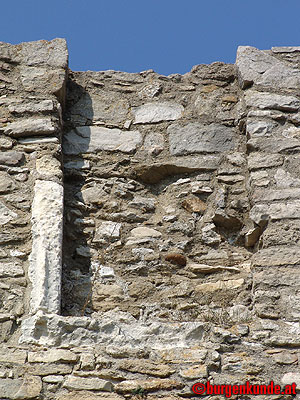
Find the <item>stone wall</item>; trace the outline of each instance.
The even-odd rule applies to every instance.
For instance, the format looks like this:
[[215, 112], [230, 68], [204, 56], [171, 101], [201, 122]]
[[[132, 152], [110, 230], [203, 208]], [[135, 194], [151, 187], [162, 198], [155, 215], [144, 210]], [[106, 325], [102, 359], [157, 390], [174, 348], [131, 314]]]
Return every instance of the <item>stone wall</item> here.
[[[193, 397], [192, 383], [208, 381], [218, 384], [269, 383], [272, 379], [276, 384], [300, 383], [298, 360], [300, 350], [299, 299], [300, 179], [299, 175], [300, 129], [300, 48], [286, 47], [263, 51], [250, 47], [238, 47], [236, 66], [219, 62], [196, 66], [186, 75], [161, 76], [150, 70], [135, 74], [111, 71], [93, 72], [71, 72], [69, 68], [65, 40], [56, 39], [15, 45], [0, 43], [0, 223], [2, 228], [0, 234], [0, 399], [108, 399], [139, 398], [172, 400]], [[285, 394], [275, 398], [292, 398]]]

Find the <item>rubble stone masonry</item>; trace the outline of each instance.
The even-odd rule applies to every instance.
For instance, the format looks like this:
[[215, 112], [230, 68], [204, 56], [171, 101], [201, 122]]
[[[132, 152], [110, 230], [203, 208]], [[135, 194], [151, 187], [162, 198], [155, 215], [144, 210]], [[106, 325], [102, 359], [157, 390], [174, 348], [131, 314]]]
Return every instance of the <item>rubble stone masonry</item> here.
[[[276, 47], [264, 51], [248, 46], [238, 47], [236, 65], [216, 62], [210, 65], [198, 65], [185, 75], [160, 76], [152, 70], [135, 73], [108, 71], [71, 72], [68, 68], [68, 54], [65, 39], [15, 44], [0, 43], [0, 399], [89, 400], [120, 400], [124, 399], [175, 400], [196, 397], [191, 388], [195, 382], [218, 384], [269, 384], [270, 380], [280, 385], [296, 383], [300, 390], [300, 119], [300, 47]], [[292, 395], [278, 395], [276, 399], [292, 399]]]

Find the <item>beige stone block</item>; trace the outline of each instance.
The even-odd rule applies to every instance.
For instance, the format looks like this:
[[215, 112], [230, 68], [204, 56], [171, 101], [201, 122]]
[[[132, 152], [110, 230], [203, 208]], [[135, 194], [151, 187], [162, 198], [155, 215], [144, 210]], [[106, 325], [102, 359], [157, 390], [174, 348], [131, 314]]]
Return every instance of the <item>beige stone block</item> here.
[[34, 353], [36, 352], [29, 352], [28, 355], [28, 362], [35, 363], [51, 363], [62, 362], [73, 363], [77, 361], [78, 357], [77, 355], [68, 350], [58, 349], [50, 349], [50, 350]]

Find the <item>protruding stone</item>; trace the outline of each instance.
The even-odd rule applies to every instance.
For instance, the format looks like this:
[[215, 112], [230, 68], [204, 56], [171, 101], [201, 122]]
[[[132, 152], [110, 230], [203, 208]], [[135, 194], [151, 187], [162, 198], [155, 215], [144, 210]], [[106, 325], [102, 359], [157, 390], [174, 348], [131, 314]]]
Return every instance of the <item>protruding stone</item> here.
[[298, 89], [300, 85], [300, 73], [298, 69], [294, 69], [278, 59], [264, 51], [260, 51], [254, 47], [248, 46], [238, 46], [236, 63], [238, 70], [239, 81], [241, 86], [243, 89], [253, 84], [260, 85], [268, 88], [289, 89]]
[[66, 40], [61, 38], [56, 38], [50, 41], [42, 40], [30, 42], [26, 42], [21, 44], [21, 51], [22, 59], [23, 63], [30, 66], [37, 65], [48, 65], [57, 68], [66, 68], [68, 61], [68, 52], [67, 47]]

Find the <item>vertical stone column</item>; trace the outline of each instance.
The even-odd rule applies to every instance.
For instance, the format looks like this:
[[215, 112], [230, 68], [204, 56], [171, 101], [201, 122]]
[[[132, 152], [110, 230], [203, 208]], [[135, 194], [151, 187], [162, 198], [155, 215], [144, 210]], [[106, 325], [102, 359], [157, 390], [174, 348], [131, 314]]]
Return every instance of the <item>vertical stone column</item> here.
[[253, 230], [248, 233], [248, 245], [254, 247], [255, 252], [252, 262], [254, 280], [253, 287], [253, 299], [256, 316], [261, 319], [262, 330], [267, 324], [267, 320], [272, 320], [272, 327], [262, 332], [263, 342], [276, 346], [292, 346], [295, 341], [294, 333], [291, 328], [292, 324], [297, 323], [298, 329], [300, 311], [299, 302], [300, 276], [299, 272], [300, 258], [299, 242], [300, 238], [300, 181], [299, 177], [300, 127], [300, 100], [299, 96], [300, 82], [300, 48], [274, 48], [270, 51], [261, 51], [249, 46], [238, 48], [237, 63], [240, 85], [244, 89], [245, 115], [245, 127], [247, 138], [250, 201], [251, 205], [250, 217], [253, 222]]
[[29, 180], [25, 183], [27, 190], [31, 189], [33, 197], [31, 207], [31, 230], [32, 236], [31, 253], [29, 257], [28, 275], [30, 282], [30, 301], [29, 312], [33, 314], [40, 310], [51, 313], [60, 313], [60, 308], [63, 220], [63, 179], [61, 160], [62, 108], [64, 104], [68, 59], [68, 54], [65, 39], [55, 39], [49, 42], [43, 40], [35, 42], [23, 43], [16, 46], [0, 43], [1, 54], [14, 66], [11, 76], [14, 83], [13, 94], [9, 93], [2, 101], [7, 109], [7, 119], [1, 127], [4, 137], [12, 138], [17, 148], [25, 154], [29, 172]]

